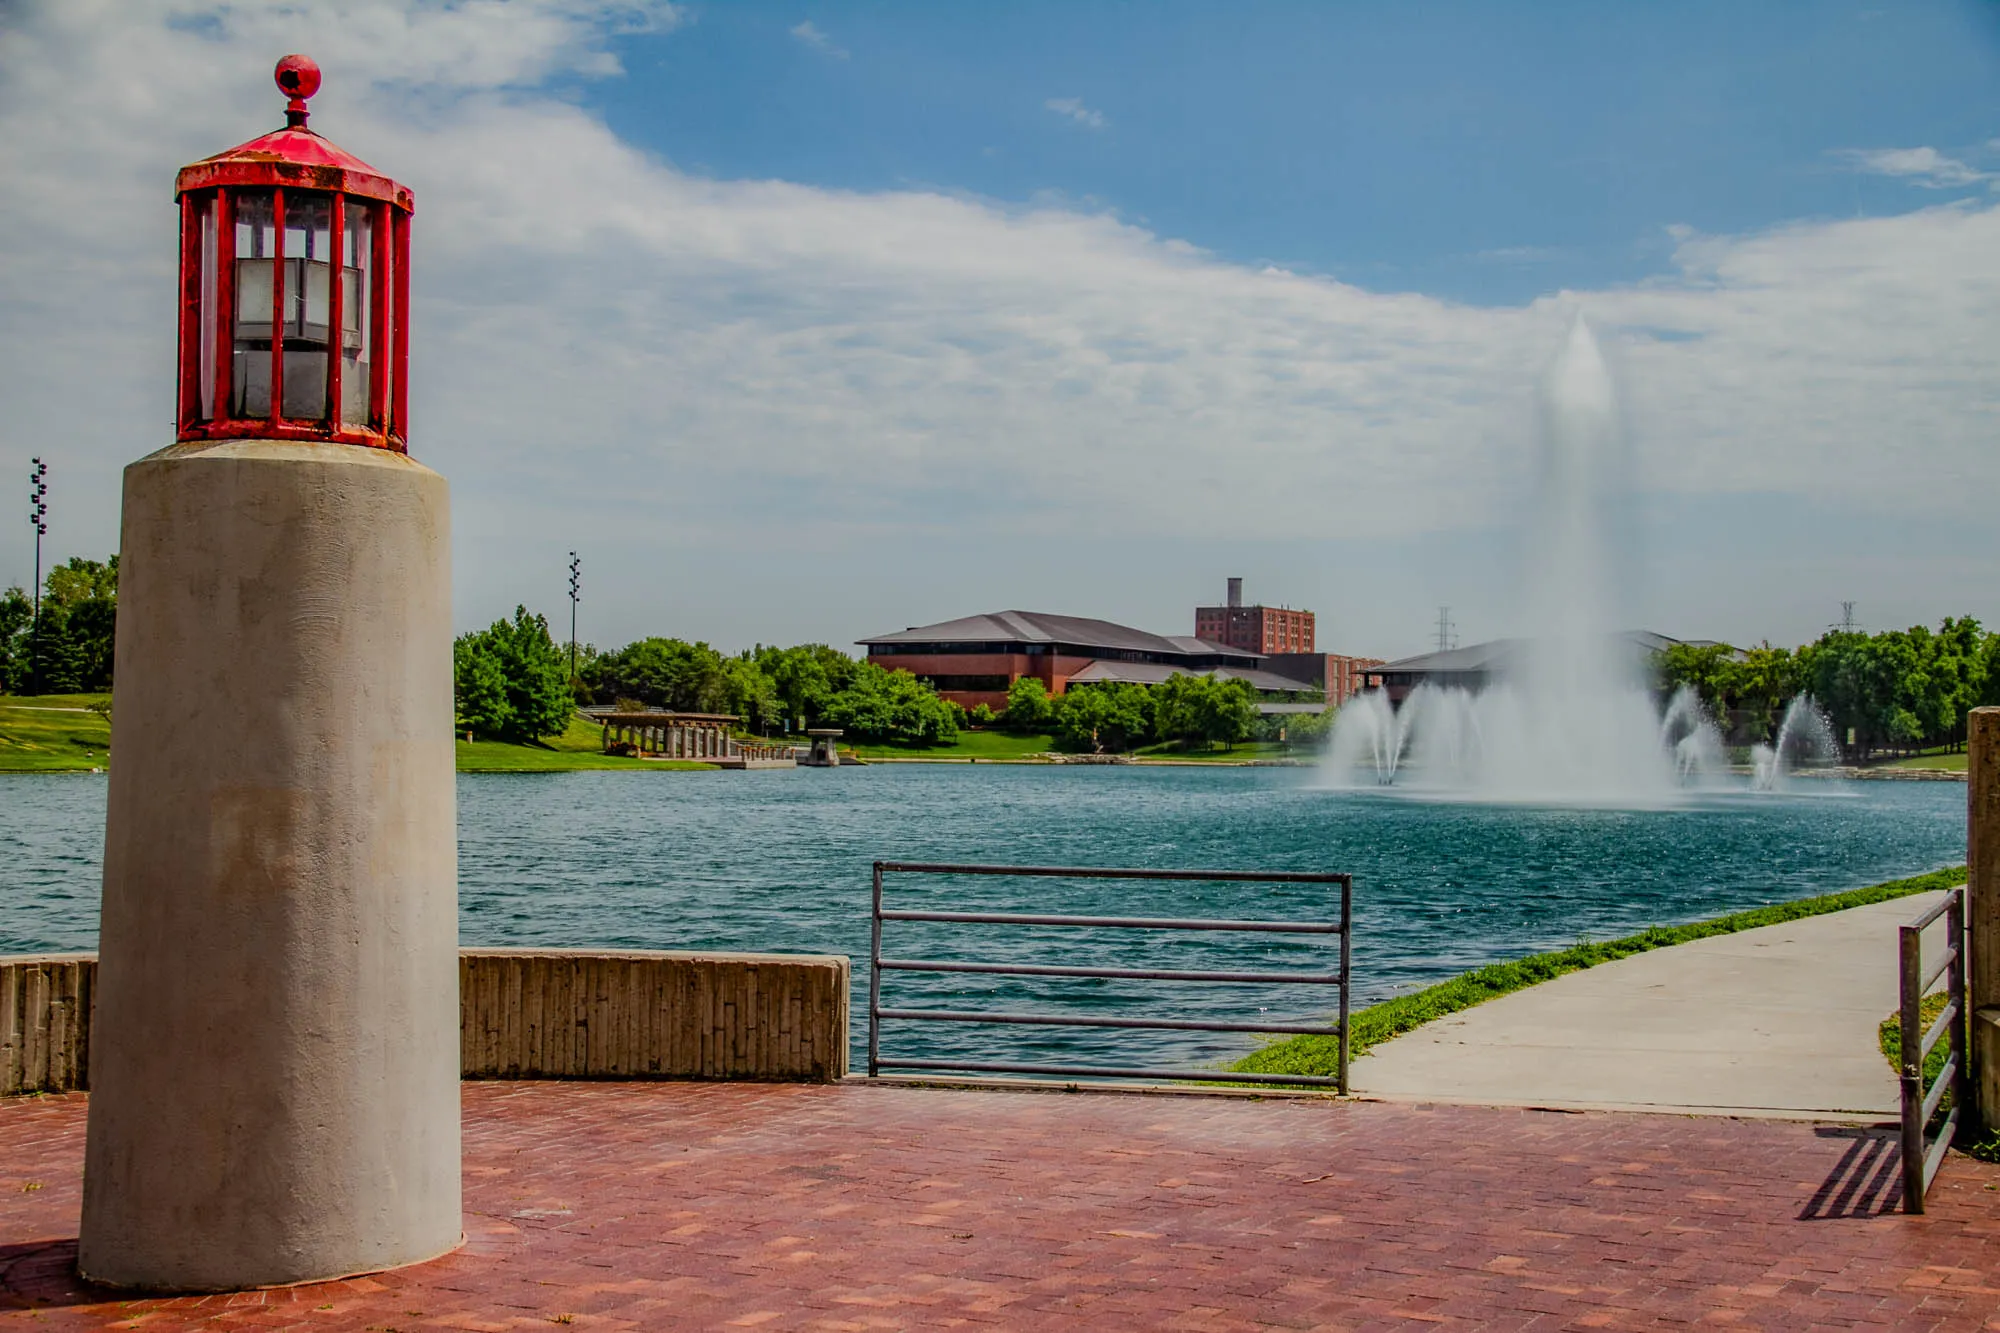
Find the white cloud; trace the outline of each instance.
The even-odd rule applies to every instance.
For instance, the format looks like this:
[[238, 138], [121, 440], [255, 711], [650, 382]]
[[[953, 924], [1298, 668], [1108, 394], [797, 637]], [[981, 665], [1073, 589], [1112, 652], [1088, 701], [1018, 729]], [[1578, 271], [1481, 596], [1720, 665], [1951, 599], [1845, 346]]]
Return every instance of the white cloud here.
[[1978, 170], [1931, 147], [1841, 150], [1834, 155], [1856, 172], [1902, 178], [1926, 188], [1941, 189], [1961, 188], [1992, 179], [1994, 174]]
[[1102, 113], [1085, 105], [1079, 98], [1049, 98], [1043, 104], [1046, 109], [1093, 130], [1105, 129], [1108, 122]]
[[[0, 400], [9, 408], [0, 477], [53, 448], [74, 550], [106, 550], [115, 538], [116, 468], [169, 439], [175, 167], [270, 127], [282, 105], [267, 76], [275, 54], [303, 48], [328, 68], [314, 127], [416, 188], [415, 453], [454, 478], [461, 591], [476, 615], [513, 606], [542, 557], [522, 535], [554, 531], [553, 572], [580, 531], [628, 544], [635, 597], [701, 582], [691, 572], [755, 560], [751, 547], [817, 545], [812, 574], [893, 602], [936, 572], [884, 553], [1076, 534], [1141, 543], [1175, 532], [1223, 541], [1400, 540], [1492, 524], [1525, 473], [1534, 375], [1575, 307], [1591, 313], [1622, 373], [1640, 471], [1652, 492], [1683, 496], [1776, 496], [1923, 522], [1973, 521], [1999, 485], [2000, 209], [1970, 204], [1735, 237], [1676, 232], [1676, 272], [1649, 283], [1487, 309], [1229, 261], [1074, 205], [1018, 207], [915, 191], [866, 193], [688, 176], [621, 141], [585, 109], [532, 91], [537, 79], [605, 73], [609, 25], [672, 22], [677, 11], [556, 2], [517, 6], [538, 34], [528, 42], [481, 5], [231, 8], [200, 24], [182, 7], [67, 0], [0, 18]], [[25, 523], [0, 527], [0, 583], [25, 577]], [[388, 74], [345, 25], [396, 35]]]
[[803, 21], [789, 29], [790, 34], [797, 40], [831, 58], [843, 60], [848, 59], [850, 54], [847, 50], [835, 44], [827, 33], [817, 28], [810, 20]]

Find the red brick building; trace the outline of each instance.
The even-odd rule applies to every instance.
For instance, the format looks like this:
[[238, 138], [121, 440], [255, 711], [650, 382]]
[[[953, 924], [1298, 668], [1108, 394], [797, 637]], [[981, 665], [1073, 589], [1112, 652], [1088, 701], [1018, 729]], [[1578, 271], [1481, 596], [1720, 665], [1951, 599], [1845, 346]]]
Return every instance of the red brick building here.
[[[1071, 679], [1103, 662], [1090, 679], [1160, 678], [1174, 670], [1204, 673], [1221, 669], [1246, 676], [1259, 688], [1286, 688], [1286, 682], [1262, 678], [1259, 654], [1193, 638], [1158, 635], [1105, 621], [1009, 610], [918, 627], [859, 641], [868, 651], [868, 661], [887, 669], [907, 671], [931, 682], [941, 696], [969, 709], [983, 703], [997, 711], [1004, 710], [1009, 686], [1023, 676], [1037, 676], [1051, 695], [1065, 693]], [[1122, 674], [1105, 674], [1113, 664], [1129, 668]]]
[[1369, 686], [1369, 681], [1384, 664], [1382, 659], [1318, 653], [1270, 654], [1264, 661], [1264, 670], [1304, 683], [1323, 691], [1328, 705], [1338, 705]]
[[1227, 605], [1196, 608], [1194, 637], [1260, 655], [1310, 654], [1315, 651], [1315, 616], [1309, 611], [1242, 604], [1242, 578], [1228, 578]]

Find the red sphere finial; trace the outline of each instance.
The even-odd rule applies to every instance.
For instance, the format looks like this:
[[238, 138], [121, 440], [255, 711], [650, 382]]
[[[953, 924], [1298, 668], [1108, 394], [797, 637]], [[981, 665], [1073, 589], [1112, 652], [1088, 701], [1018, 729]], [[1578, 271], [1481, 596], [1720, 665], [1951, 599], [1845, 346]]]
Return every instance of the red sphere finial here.
[[303, 54], [290, 54], [279, 60], [274, 71], [274, 79], [279, 89], [288, 96], [287, 113], [288, 126], [298, 128], [305, 127], [307, 116], [306, 101], [318, 91], [321, 83], [321, 72], [315, 61]]

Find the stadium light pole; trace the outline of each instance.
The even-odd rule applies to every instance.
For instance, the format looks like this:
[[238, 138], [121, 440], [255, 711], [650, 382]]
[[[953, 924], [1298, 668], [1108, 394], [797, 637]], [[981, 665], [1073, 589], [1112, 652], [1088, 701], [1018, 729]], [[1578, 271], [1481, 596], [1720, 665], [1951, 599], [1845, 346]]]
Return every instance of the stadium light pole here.
[[40, 678], [39, 639], [39, 603], [42, 586], [42, 540], [47, 531], [46, 518], [47, 464], [38, 457], [31, 459], [31, 498], [30, 521], [35, 531], [35, 570], [32, 588], [33, 602], [30, 653], [30, 679], [34, 688], [39, 689]]
[[570, 648], [571, 682], [573, 692], [577, 679], [577, 609], [580, 598], [580, 561], [576, 552], [571, 550], [569, 565], [569, 594], [572, 605]]

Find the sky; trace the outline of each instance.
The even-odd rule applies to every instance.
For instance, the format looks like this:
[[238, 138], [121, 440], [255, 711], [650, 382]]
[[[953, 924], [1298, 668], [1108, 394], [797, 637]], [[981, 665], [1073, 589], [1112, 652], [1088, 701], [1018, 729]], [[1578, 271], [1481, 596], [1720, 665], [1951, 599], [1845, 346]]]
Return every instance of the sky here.
[[[2000, 4], [1782, 4], [670, 4], [655, 0], [310, 0], [212, 5], [168, 0], [0, 0], [0, 487], [25, 492], [30, 456], [50, 463], [50, 559], [116, 549], [120, 467], [171, 442], [175, 169], [282, 123], [271, 64], [303, 50], [326, 70], [312, 126], [415, 190], [412, 454], [452, 480], [457, 628], [476, 628], [525, 603], [567, 633], [567, 555], [583, 559], [582, 637], [608, 647], [654, 632], [715, 643], [832, 641], [1006, 607], [1097, 617], [1176, 634], [1238, 574], [1252, 599], [1315, 610], [1323, 650], [1392, 657], [1431, 647], [1441, 605], [1464, 643], [1509, 633], [1528, 599], [1518, 571], [1538, 462], [1537, 381], [1578, 314], [1594, 327], [1614, 372], [1630, 463], [1628, 623], [1683, 637], [1801, 643], [1842, 614], [1878, 629], [1969, 613], [2000, 626], [1988, 498], [2000, 485]], [[0, 524], [0, 585], [32, 578], [26, 512]]]

